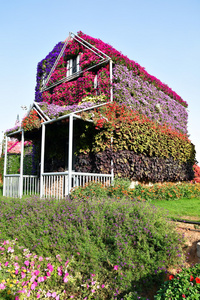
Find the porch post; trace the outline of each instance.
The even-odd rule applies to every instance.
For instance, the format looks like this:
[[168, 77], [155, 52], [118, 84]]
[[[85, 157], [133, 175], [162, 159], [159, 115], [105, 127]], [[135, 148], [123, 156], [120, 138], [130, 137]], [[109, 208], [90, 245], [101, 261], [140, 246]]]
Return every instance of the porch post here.
[[42, 123], [42, 130], [41, 145], [41, 155], [40, 170], [40, 198], [44, 197], [43, 196], [43, 175], [42, 175], [44, 172], [44, 161], [45, 145], [45, 125], [46, 124]]
[[7, 186], [6, 188], [7, 181], [5, 176], [7, 173], [7, 146], [8, 138], [6, 134], [5, 144], [4, 155], [4, 170], [3, 185], [3, 196], [6, 196], [6, 190]]
[[[110, 100], [112, 103], [113, 99], [113, 84], [112, 86], [113, 80], [113, 74], [112, 61], [111, 58], [109, 62], [110, 76]], [[113, 159], [111, 159], [111, 179], [112, 183], [114, 179], [114, 166]], [[111, 137], [111, 149], [113, 149], [113, 137]]]
[[110, 97], [111, 103], [113, 100], [113, 84], [112, 86], [113, 80], [113, 66], [111, 58], [109, 62], [110, 76]]
[[21, 150], [20, 165], [20, 172], [19, 187], [19, 197], [22, 198], [23, 192], [23, 168], [24, 152], [24, 130], [22, 130], [21, 133], [22, 133], [21, 140]]
[[73, 114], [70, 114], [69, 119], [69, 142], [68, 159], [68, 196], [70, 192], [70, 191], [72, 187], [72, 156], [73, 148], [72, 150], [73, 146]]

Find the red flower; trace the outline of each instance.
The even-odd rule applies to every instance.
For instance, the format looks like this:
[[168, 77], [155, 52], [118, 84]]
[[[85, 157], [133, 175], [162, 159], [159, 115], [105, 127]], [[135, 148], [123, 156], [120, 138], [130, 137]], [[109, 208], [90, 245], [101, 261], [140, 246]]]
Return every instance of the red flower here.
[[193, 282], [194, 278], [191, 274], [190, 279], [191, 282], [192, 280]]
[[196, 283], [200, 283], [200, 278], [198, 277], [195, 278]]
[[183, 298], [187, 298], [186, 297], [183, 293], [182, 296]]
[[174, 279], [174, 275], [169, 275], [169, 280], [170, 280]]

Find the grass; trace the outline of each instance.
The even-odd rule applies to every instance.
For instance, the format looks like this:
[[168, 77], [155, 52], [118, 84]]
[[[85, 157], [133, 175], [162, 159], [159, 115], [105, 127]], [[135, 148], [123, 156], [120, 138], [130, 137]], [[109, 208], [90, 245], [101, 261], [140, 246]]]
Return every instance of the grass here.
[[181, 198], [183, 199], [178, 199], [173, 201], [163, 200], [162, 201], [158, 200], [152, 200], [152, 205], [153, 203], [156, 207], [160, 207], [163, 208], [167, 210], [169, 214], [169, 217], [180, 219], [188, 219], [195, 221], [199, 221], [200, 223], [200, 198], [190, 198], [192, 199], [185, 198]]

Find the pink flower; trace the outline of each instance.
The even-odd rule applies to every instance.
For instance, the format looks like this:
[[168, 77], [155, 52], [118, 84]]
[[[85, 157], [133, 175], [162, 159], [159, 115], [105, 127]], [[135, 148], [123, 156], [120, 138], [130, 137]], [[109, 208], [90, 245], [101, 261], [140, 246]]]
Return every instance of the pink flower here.
[[93, 293], [95, 293], [95, 290], [93, 289], [90, 291]]
[[51, 293], [48, 291], [46, 295], [47, 297], [51, 297]]
[[54, 298], [56, 297], [56, 292], [54, 292], [50, 295]]
[[118, 268], [118, 265], [115, 265], [114, 268], [114, 270], [118, 270], [119, 266]]
[[29, 261], [25, 261], [24, 264], [27, 266], [29, 266], [30, 261], [29, 263]]
[[52, 271], [54, 270], [52, 265], [49, 263], [48, 262], [47, 266], [50, 272], [54, 272]]
[[9, 262], [7, 262], [6, 261], [5, 266], [8, 266]]
[[8, 247], [8, 252], [7, 250], [8, 254], [10, 251], [11, 253], [14, 252], [14, 251], [15, 250], [10, 247]]
[[4, 245], [9, 244], [9, 243], [8, 239], [7, 241], [4, 241], [3, 243]]
[[37, 285], [38, 285], [37, 282], [34, 282], [31, 286], [31, 290], [34, 290]]
[[21, 277], [22, 279], [26, 277], [26, 274], [23, 272], [21, 272]]
[[40, 298], [40, 294], [38, 292], [36, 296], [38, 298]]
[[43, 259], [43, 257], [41, 255], [39, 258], [39, 261], [42, 261]]
[[43, 282], [45, 280], [44, 277], [38, 277], [37, 281], [39, 282]]
[[106, 286], [103, 284], [100, 286], [103, 288]]
[[38, 276], [40, 272], [38, 271], [40, 270], [35, 270], [34, 273], [35, 276]]
[[30, 280], [30, 282], [35, 282], [33, 281], [37, 278], [35, 277], [37, 276], [33, 275]]
[[0, 289], [5, 289], [6, 287], [2, 282], [0, 285]]
[[69, 261], [67, 260], [65, 263], [65, 267], [68, 265]]

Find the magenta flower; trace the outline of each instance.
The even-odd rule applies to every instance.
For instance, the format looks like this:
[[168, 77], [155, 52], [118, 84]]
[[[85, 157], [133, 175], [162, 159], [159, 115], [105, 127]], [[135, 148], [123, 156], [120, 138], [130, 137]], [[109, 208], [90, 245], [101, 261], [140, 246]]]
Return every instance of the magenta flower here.
[[118, 268], [118, 265], [115, 265], [114, 268], [114, 270], [118, 270], [119, 266]]
[[29, 266], [30, 262], [29, 261], [25, 261], [24, 264], [27, 266]]
[[50, 272], [54, 272], [52, 271], [54, 270], [52, 265], [49, 263], [48, 262], [47, 266]]
[[40, 270], [35, 270], [34, 273], [35, 276], [38, 276], [40, 272], [38, 271]]

